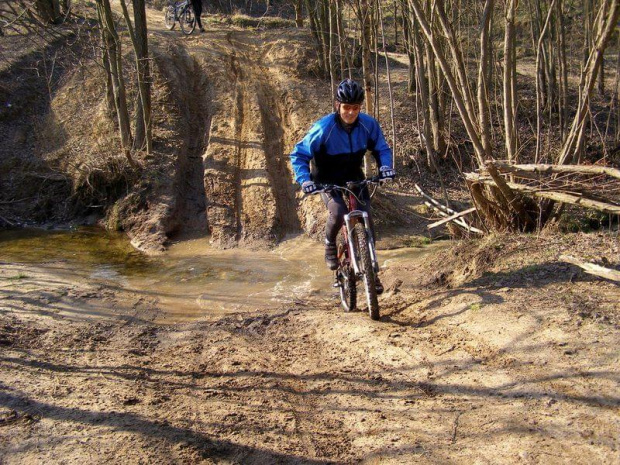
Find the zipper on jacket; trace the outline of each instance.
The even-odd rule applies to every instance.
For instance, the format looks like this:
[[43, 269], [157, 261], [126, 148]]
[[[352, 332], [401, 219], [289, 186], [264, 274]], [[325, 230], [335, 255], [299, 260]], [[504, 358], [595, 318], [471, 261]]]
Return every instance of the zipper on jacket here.
[[351, 162], [353, 153], [352, 148], [353, 148], [352, 143], [352, 138], [351, 134], [353, 130], [352, 128], [351, 132], [347, 132], [349, 141], [349, 162]]

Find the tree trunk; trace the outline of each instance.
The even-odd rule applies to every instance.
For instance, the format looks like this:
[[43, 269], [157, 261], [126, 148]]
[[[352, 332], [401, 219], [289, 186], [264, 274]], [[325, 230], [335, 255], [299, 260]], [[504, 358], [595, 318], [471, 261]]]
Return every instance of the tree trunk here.
[[121, 44], [115, 28], [112, 12], [109, 0], [97, 0], [97, 5], [101, 10], [100, 16], [103, 20], [102, 26], [104, 33], [106, 52], [109, 60], [115, 107], [121, 139], [121, 146], [130, 164], [136, 166], [131, 156], [132, 137], [131, 134], [124, 81], [122, 73], [122, 63]]
[[144, 148], [149, 155], [152, 151], [151, 105], [151, 82], [150, 63], [148, 50], [147, 23], [146, 19], [145, 0], [133, 0], [135, 31], [135, 49], [137, 61], [138, 83], [140, 95], [139, 106], [136, 116], [136, 127], [135, 146], [139, 149]]
[[550, 20], [553, 10], [554, 5], [556, 0], [552, 0], [543, 28], [538, 39], [536, 59], [536, 103], [537, 125], [536, 143], [535, 162], [538, 163], [540, 159], [540, 149], [541, 145], [540, 143], [542, 136], [542, 111], [543, 103], [541, 98], [542, 84], [542, 71], [540, 61], [544, 38], [549, 28]]
[[331, 70], [330, 63], [330, 24], [329, 26], [330, 18], [329, 4], [330, 0], [321, 0], [319, 3], [319, 35], [321, 40], [322, 48], [323, 65], [326, 75], [330, 75]]
[[346, 64], [345, 62], [347, 54], [346, 45], [346, 36], [344, 32], [342, 17], [342, 0], [336, 0], [336, 18], [338, 41], [338, 46], [340, 69], [340, 80], [345, 79]]
[[506, 5], [505, 26], [504, 55], [504, 117], [506, 144], [506, 152], [508, 160], [515, 161], [517, 154], [517, 146], [515, 126], [515, 110], [514, 105], [515, 97], [513, 94], [515, 86], [514, 79], [514, 72], [515, 64], [513, 60], [515, 47], [515, 13], [517, 0], [508, 0]]
[[333, 6], [334, 0], [330, 0], [327, 4], [327, 11], [329, 30], [328, 51], [328, 55], [329, 71], [330, 81], [331, 95], [335, 95], [334, 83], [338, 74], [335, 68], [334, 56], [335, 46], [334, 42], [336, 30], [335, 19], [334, 15]]
[[321, 3], [316, 3], [310, 0], [305, 0], [307, 10], [310, 24], [310, 29], [316, 43], [317, 55], [319, 58], [319, 62], [321, 71], [324, 75], [328, 73], [328, 67], [326, 63], [326, 56], [323, 38], [323, 34], [321, 32], [322, 25], [320, 21], [320, 9], [322, 5]]
[[295, 19], [296, 27], [299, 28], [303, 28], [304, 24], [303, 13], [303, 0], [296, 0], [294, 5], [295, 11]]
[[491, 42], [490, 38], [492, 26], [492, 16], [494, 4], [494, 0], [486, 0], [484, 9], [480, 34], [480, 60], [478, 76], [478, 89], [477, 93], [478, 99], [479, 123], [481, 136], [481, 140], [486, 156], [491, 159], [492, 153], [491, 125], [489, 99], [489, 93], [491, 64]]
[[371, 51], [372, 29], [370, 13], [370, 9], [368, 4], [368, 0], [361, 0], [361, 7], [360, 11], [361, 15], [360, 21], [362, 26], [361, 31], [362, 57], [362, 64], [363, 78], [366, 97], [365, 100], [367, 114], [373, 115], [374, 107], [373, 91], [374, 87], [371, 60]]
[[563, 0], [558, 0], [557, 5], [557, 25], [559, 29], [557, 36], [558, 36], [559, 65], [560, 69], [559, 90], [559, 106], [558, 110], [561, 139], [564, 143], [568, 116], [568, 71], [566, 51], [566, 39], [564, 23]]
[[428, 43], [425, 43], [425, 50], [427, 63], [426, 72], [428, 79], [429, 105], [429, 121], [433, 139], [433, 147], [435, 152], [442, 155], [445, 151], [445, 142], [443, 138], [442, 107], [440, 100], [440, 96], [442, 91], [440, 81], [441, 78], [438, 71], [436, 61], [432, 49]]
[[422, 40], [414, 23], [411, 29], [414, 43], [417, 75], [417, 88], [421, 103], [423, 115], [423, 124], [422, 128], [423, 140], [427, 154], [427, 165], [432, 172], [436, 171], [435, 155], [434, 148], [431, 143], [430, 116], [429, 91], [427, 76], [427, 69], [424, 62], [425, 53], [422, 44]]
[[37, 15], [43, 23], [53, 24], [57, 24], [60, 20], [61, 16], [61, 12], [59, 0], [34, 0], [33, 3], [34, 9]]
[[414, 19], [409, 10], [406, 0], [403, 0], [403, 41], [408, 60], [408, 79], [407, 92], [412, 93], [417, 89], [417, 68], [415, 54], [415, 45], [413, 35], [413, 30], [415, 26], [413, 25]]
[[101, 56], [103, 69], [104, 69], [106, 82], [105, 86], [106, 90], [106, 99], [105, 97], [107, 115], [112, 119], [116, 113], [116, 108], [113, 88], [111, 67], [109, 57], [106, 46], [106, 33], [103, 26], [104, 22], [102, 15], [102, 8], [97, 7], [98, 20], [101, 27], [100, 27], [102, 50]]

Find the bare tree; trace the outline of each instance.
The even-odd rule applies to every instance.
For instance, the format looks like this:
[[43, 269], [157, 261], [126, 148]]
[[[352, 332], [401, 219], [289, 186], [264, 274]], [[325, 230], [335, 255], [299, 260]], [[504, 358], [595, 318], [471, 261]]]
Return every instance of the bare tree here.
[[491, 50], [491, 36], [494, 0], [486, 0], [482, 16], [480, 35], [480, 61], [478, 73], [478, 92], [477, 92], [479, 116], [479, 123], [482, 143], [485, 153], [492, 153], [492, 148], [490, 105], [489, 101], [490, 99], [489, 91], [491, 82], [491, 76], [492, 64], [491, 59], [492, 55]]
[[133, 46], [136, 59], [137, 80], [139, 93], [138, 107], [135, 117], [135, 136], [133, 141], [134, 149], [141, 150], [151, 153], [152, 149], [151, 124], [150, 65], [149, 64], [147, 30], [145, 5], [144, 0], [133, 0], [133, 5], [135, 28], [132, 24], [126, 4], [124, 0], [120, 0], [120, 2], [128, 31]]
[[543, 41], [547, 31], [549, 30], [550, 19], [554, 11], [553, 8], [556, 0], [552, 0], [543, 28], [538, 39], [536, 58], [536, 110], [537, 112], [536, 143], [535, 162], [538, 163], [540, 159], [540, 142], [542, 138], [542, 119], [541, 115], [543, 104], [541, 99], [543, 72], [540, 62], [543, 46]]
[[559, 164], [571, 163], [576, 158], [576, 152], [583, 140], [585, 123], [588, 112], [590, 97], [595, 84], [603, 54], [620, 16], [620, 9], [619, 0], [611, 0], [611, 4], [609, 4], [606, 14], [603, 14], [603, 9], [606, 8], [605, 3], [601, 6], [598, 16], [598, 34], [595, 39], [595, 45], [591, 50], [581, 77], [580, 85], [583, 90], [581, 94], [578, 104], [577, 112], [575, 116], [569, 133], [563, 146], [558, 160]]
[[121, 42], [117, 33], [109, 0], [96, 0], [97, 9], [102, 31], [104, 42], [104, 52], [109, 65], [110, 77], [114, 99], [114, 107], [117, 118], [121, 140], [121, 146], [130, 164], [136, 166], [131, 154], [132, 138], [126, 96], [125, 84], [122, 69], [122, 63]]
[[515, 16], [517, 0], [507, 0], [505, 15], [504, 63], [504, 91], [503, 95], [504, 99], [503, 103], [504, 107], [504, 122], [506, 142], [506, 150], [508, 160], [516, 160], [517, 152], [517, 136], [515, 128], [516, 98], [516, 69], [515, 52], [516, 48], [515, 37]]

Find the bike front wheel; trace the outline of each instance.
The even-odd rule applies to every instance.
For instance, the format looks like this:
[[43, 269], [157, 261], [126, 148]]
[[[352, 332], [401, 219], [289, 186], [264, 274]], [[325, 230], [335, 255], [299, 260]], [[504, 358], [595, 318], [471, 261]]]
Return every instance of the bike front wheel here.
[[361, 223], [357, 223], [354, 227], [353, 234], [357, 249], [359, 263], [363, 275], [363, 279], [369, 314], [372, 320], [379, 320], [380, 314], [378, 299], [376, 288], [376, 277], [370, 253], [368, 237], [366, 231]]
[[355, 309], [357, 302], [357, 294], [355, 274], [353, 269], [349, 266], [341, 267], [337, 272], [337, 278], [339, 286], [340, 300], [345, 312], [349, 312]]
[[173, 30], [175, 26], [176, 22], [175, 21], [175, 16], [174, 7], [171, 6], [167, 8], [166, 7], [164, 20], [165, 24], [165, 27], [169, 30]]
[[355, 273], [350, 263], [347, 243], [345, 239], [346, 231], [342, 230], [338, 235], [337, 240], [337, 245], [339, 265], [336, 275], [338, 284], [341, 303], [345, 312], [350, 312], [356, 308], [357, 300], [356, 278]]
[[193, 33], [196, 27], [196, 20], [194, 12], [192, 8], [188, 6], [182, 14], [180, 18], [180, 23], [182, 32], [186, 35], [189, 35]]

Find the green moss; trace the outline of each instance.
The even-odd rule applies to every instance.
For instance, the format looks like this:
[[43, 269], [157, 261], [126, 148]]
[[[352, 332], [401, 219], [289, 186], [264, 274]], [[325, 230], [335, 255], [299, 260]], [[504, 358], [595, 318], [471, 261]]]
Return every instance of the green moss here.
[[427, 237], [423, 236], [410, 236], [403, 239], [403, 243], [404, 247], [418, 248], [422, 247], [431, 243], [431, 239]]
[[17, 274], [18, 275], [8, 277], [7, 279], [12, 280], [19, 280], [28, 278], [29, 276], [21, 272]]

